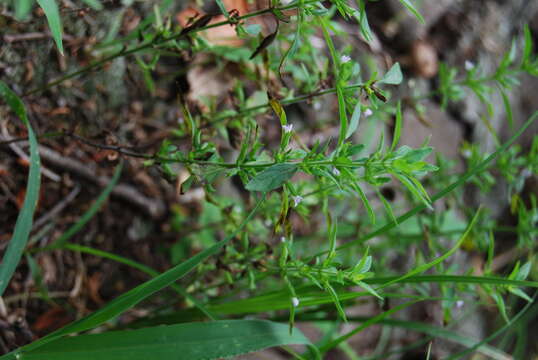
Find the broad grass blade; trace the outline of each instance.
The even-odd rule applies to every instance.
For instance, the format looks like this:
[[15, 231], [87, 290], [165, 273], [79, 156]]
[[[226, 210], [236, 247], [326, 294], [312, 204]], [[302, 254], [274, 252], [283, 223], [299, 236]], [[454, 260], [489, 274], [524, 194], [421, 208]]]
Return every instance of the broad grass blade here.
[[269, 347], [296, 344], [311, 345], [310, 341], [297, 329], [291, 335], [288, 330], [288, 325], [274, 322], [259, 320], [224, 320], [226, 321], [201, 322], [152, 327], [138, 330], [107, 332], [102, 334], [84, 335], [73, 337], [67, 337], [43, 346], [33, 351], [24, 353], [23, 358], [27, 360], [73, 360], [112, 360], [123, 359], [136, 360], [159, 359], [165, 360], [170, 359], [208, 360], [226, 358], [264, 349]]
[[45, 345], [66, 335], [91, 329], [119, 315], [153, 294], [158, 291], [170, 285], [190, 272], [199, 264], [210, 256], [217, 254], [221, 248], [233, 239], [246, 225], [254, 215], [264, 201], [265, 193], [257, 203], [254, 208], [240, 225], [234, 233], [205, 250], [154, 278], [140, 285], [116, 298], [101, 309], [52, 333], [37, 341], [4, 356], [0, 357], [0, 359], [16, 359], [20, 353], [30, 351]]

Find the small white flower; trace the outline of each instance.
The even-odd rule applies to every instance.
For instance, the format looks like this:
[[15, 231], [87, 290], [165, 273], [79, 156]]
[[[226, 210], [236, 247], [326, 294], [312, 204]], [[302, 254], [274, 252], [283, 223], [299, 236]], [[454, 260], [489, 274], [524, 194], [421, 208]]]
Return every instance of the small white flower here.
[[462, 300], [458, 300], [456, 303], [456, 308], [459, 309], [463, 307], [464, 303], [464, 301]]
[[373, 114], [373, 111], [371, 109], [367, 108], [363, 113], [363, 115], [366, 119], [367, 118]]
[[291, 300], [293, 306], [296, 307], [298, 306], [300, 302], [298, 298], [296, 297], [292, 297]]
[[283, 235], [280, 239], [281, 243], [285, 243], [286, 241], [286, 239]]
[[313, 108], [314, 106], [314, 110], [318, 111], [321, 110], [322, 105], [321, 104], [320, 102], [315, 102]]
[[293, 128], [293, 124], [290, 124], [286, 125], [282, 125], [282, 128], [285, 133], [289, 133], [291, 132]]
[[292, 200], [294, 201], [294, 207], [296, 207], [302, 202], [303, 198], [302, 196], [298, 195], [296, 196], [292, 196]]
[[351, 57], [347, 55], [342, 55], [340, 59], [340, 60], [342, 63], [346, 63], [350, 61], [351, 59]]
[[282, 0], [280, 1], [282, 5], [286, 5], [290, 4], [293, 0]]
[[338, 176], [340, 175], [340, 171], [335, 167], [333, 167], [332, 170], [333, 175]]
[[467, 71], [471, 71], [475, 66], [473, 62], [466, 60], [464, 64], [465, 70]]
[[469, 158], [470, 158], [472, 154], [471, 150], [467, 149], [463, 151], [462, 154], [463, 157], [468, 159]]

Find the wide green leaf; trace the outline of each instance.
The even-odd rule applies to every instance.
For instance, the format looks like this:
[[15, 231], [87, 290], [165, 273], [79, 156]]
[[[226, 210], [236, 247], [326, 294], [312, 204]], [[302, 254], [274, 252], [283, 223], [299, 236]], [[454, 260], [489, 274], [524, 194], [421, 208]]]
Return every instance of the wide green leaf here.
[[38, 4], [43, 10], [47, 18], [48, 24], [55, 42], [59, 51], [62, 55], [64, 54], [62, 42], [62, 26], [58, 6], [55, 0], [37, 0]]
[[311, 345], [310, 341], [296, 328], [291, 335], [287, 324], [258, 320], [227, 320], [223, 321], [188, 323], [168, 326], [161, 326], [129, 331], [117, 331], [98, 334], [69, 337], [52, 342], [37, 349], [23, 354], [23, 358], [27, 360], [70, 360], [74, 359], [81, 360], [137, 360], [158, 359], [165, 360], [174, 359], [205, 360], [231, 357], [275, 346], [298, 344]]
[[279, 163], [281, 164], [276, 164], [269, 167], [258, 174], [251, 180], [246, 184], [246, 189], [250, 191], [256, 191], [267, 192], [275, 189], [280, 187], [284, 182], [288, 180], [294, 175], [298, 168], [296, 164], [284, 163]]
[[38, 199], [40, 186], [40, 159], [38, 151], [38, 145], [36, 137], [28, 120], [23, 102], [4, 82], [0, 81], [0, 97], [5, 101], [21, 120], [27, 128], [30, 147], [30, 166], [25, 198], [22, 208], [17, 218], [13, 235], [5, 252], [0, 269], [0, 296], [3, 294], [20, 260], [28, 239], [32, 227], [33, 217], [36, 207]]

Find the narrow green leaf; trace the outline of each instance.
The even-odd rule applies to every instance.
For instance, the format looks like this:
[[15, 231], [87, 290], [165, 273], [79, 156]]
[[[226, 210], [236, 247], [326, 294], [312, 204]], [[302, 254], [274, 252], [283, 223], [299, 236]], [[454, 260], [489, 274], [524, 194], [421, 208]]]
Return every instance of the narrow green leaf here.
[[345, 139], [348, 139], [357, 129], [359, 125], [361, 115], [362, 111], [362, 105], [360, 101], [358, 101], [353, 111], [346, 133]]
[[387, 200], [382, 194], [379, 190], [380, 189], [376, 188], [376, 192], [381, 201], [382, 201], [384, 208], [386, 212], [389, 216], [392, 221], [397, 222], [397, 220], [390, 204]]
[[258, 174], [251, 180], [246, 184], [246, 189], [250, 191], [254, 191], [267, 192], [279, 188], [284, 182], [288, 180], [294, 175], [298, 168], [296, 164], [286, 163], [281, 163], [270, 166]]
[[17, 355], [21, 352], [27, 352], [36, 349], [64, 336], [72, 333], [84, 331], [95, 327], [119, 315], [129, 309], [156, 292], [170, 285], [190, 272], [199, 264], [210, 256], [214, 255], [241, 231], [254, 215], [264, 201], [264, 196], [262, 196], [254, 208], [239, 226], [236, 231], [207, 249], [150, 280], [136, 287], [113, 300], [101, 309], [54, 332], [26, 346], [20, 348], [16, 351], [0, 357], [0, 359], [18, 359]]
[[401, 101], [398, 101], [396, 113], [396, 120], [395, 127], [392, 144], [390, 150], [391, 153], [396, 147], [399, 141], [401, 135], [402, 123], [402, 122]]
[[371, 205], [367, 197], [362, 189], [358, 183], [355, 183], [354, 189], [355, 188], [365, 207], [369, 216], [370, 220], [374, 225], [376, 221], [376, 219], [375, 214]]
[[[85, 246], [67, 243], [61, 248], [85, 253], [105, 258], [116, 262], [121, 263], [136, 269], [149, 275], [155, 277], [159, 275], [159, 273], [153, 269], [145, 265], [124, 257], [104, 251]], [[201, 303], [193, 296], [176, 284], [173, 284], [169, 286], [179, 294], [191, 302], [203, 313], [211, 320], [216, 320], [217, 318], [211, 311], [207, 310], [203, 304]]]
[[290, 335], [287, 325], [263, 320], [226, 320], [224, 321], [187, 323], [167, 326], [160, 326], [128, 331], [116, 331], [99, 334], [84, 335], [64, 338], [50, 343], [30, 352], [25, 352], [23, 356], [24, 360], [74, 360], [114, 360], [123, 359], [136, 360], [159, 359], [176, 359], [203, 360], [226, 358], [264, 349], [270, 347], [297, 344], [313, 346], [309, 340], [297, 329]]
[[228, 11], [222, 1], [223, 0], [215, 0], [222, 14], [227, 18], [230, 16]]
[[533, 47], [532, 35], [531, 33], [528, 25], [526, 24], [524, 27], [524, 47], [522, 59], [522, 66], [526, 65], [529, 61], [530, 63]]
[[30, 165], [25, 198], [22, 208], [17, 218], [13, 234], [3, 258], [0, 268], [0, 296], [3, 294], [20, 260], [28, 239], [32, 227], [33, 217], [37, 204], [40, 186], [40, 160], [37, 140], [32, 128], [27, 118], [26, 110], [22, 101], [4, 82], [0, 81], [0, 96], [9, 106], [24, 124], [27, 127], [30, 146]]
[[512, 280], [504, 278], [488, 276], [475, 276], [453, 275], [422, 275], [418, 276], [414, 276], [403, 279], [396, 277], [375, 277], [364, 279], [363, 281], [369, 284], [383, 284], [394, 281], [398, 283], [461, 283], [466, 284], [489, 285], [514, 286], [538, 288], [538, 282], [534, 281], [526, 281]]
[[56, 240], [50, 245], [42, 250], [48, 250], [58, 248], [65, 244], [68, 240], [82, 229], [95, 215], [101, 208], [103, 204], [109, 196], [112, 190], [117, 183], [120, 177], [121, 172], [123, 167], [123, 161], [116, 168], [113, 177], [109, 183], [99, 196], [86, 212], [82, 215], [78, 221], [74, 224]]
[[508, 122], [509, 125], [512, 129], [514, 125], [513, 118], [513, 114], [511, 105], [508, 96], [501, 86], [498, 86], [499, 91], [502, 97], [503, 102], [505, 109]]
[[281, 79], [283, 79], [282, 74], [282, 70], [284, 66], [287, 59], [289, 58], [293, 58], [296, 52], [299, 47], [302, 25], [304, 21], [304, 11], [303, 7], [299, 7], [297, 11], [298, 11], [298, 17], [295, 34], [291, 44], [282, 57], [280, 61], [279, 68], [279, 75]]
[[380, 83], [388, 84], [393, 85], [398, 85], [402, 82], [403, 78], [403, 77], [399, 63], [395, 63], [389, 70], [385, 75], [379, 82]]
[[49, 27], [60, 54], [64, 54], [62, 42], [62, 26], [58, 6], [55, 0], [37, 0], [38, 4], [44, 11], [48, 21]]
[[425, 24], [425, 21], [421, 14], [418, 11], [411, 2], [410, 0], [400, 0], [401, 3], [423, 24]]
[[330, 25], [327, 19], [323, 17], [317, 16], [316, 18], [320, 24], [322, 31], [332, 59], [333, 71], [336, 81], [335, 85], [338, 103], [340, 127], [337, 148], [340, 148], [343, 144], [347, 134], [348, 122], [345, 104], [345, 99], [344, 95], [343, 82], [340, 78], [340, 58], [339, 58], [329, 32]]

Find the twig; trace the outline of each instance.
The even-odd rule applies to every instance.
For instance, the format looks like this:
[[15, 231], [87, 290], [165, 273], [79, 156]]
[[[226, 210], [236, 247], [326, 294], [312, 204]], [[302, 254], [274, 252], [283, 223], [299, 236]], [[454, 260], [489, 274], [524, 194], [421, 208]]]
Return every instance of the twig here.
[[[64, 169], [101, 186], [105, 186], [110, 182], [110, 178], [106, 176], [96, 176], [96, 169], [82, 163], [74, 159], [63, 156], [57, 152], [41, 145], [39, 149], [40, 154], [44, 161], [46, 161], [57, 167]], [[131, 186], [126, 184], [118, 184], [112, 191], [112, 195], [116, 196], [134, 205], [152, 217], [157, 218], [163, 215], [165, 211], [165, 206], [163, 200], [157, 199], [149, 198], [139, 192]]]
[[[18, 145], [14, 143], [10, 143], [9, 146], [14, 153], [27, 162], [30, 163], [29, 157]], [[58, 182], [62, 179], [60, 176], [48, 169], [42, 166], [41, 169], [42, 174], [47, 177], [53, 181]], [[0, 135], [0, 140], [5, 140], [9, 141], [11, 138], [6, 129], [5, 122], [1, 124], [2, 131], [2, 135]]]
[[[53, 36], [50, 32], [29, 32], [31, 33], [18, 34], [8, 35], [4, 35], [3, 38], [6, 43], [20, 42], [25, 41], [29, 41], [47, 39]], [[63, 41], [70, 42], [74, 40], [74, 37], [66, 34], [62, 34]]]
[[77, 185], [70, 193], [57, 204], [49, 211], [34, 222], [32, 230], [40, 229], [39, 228], [54, 217], [59, 213], [72, 201], [73, 201], [80, 191], [80, 186]]

